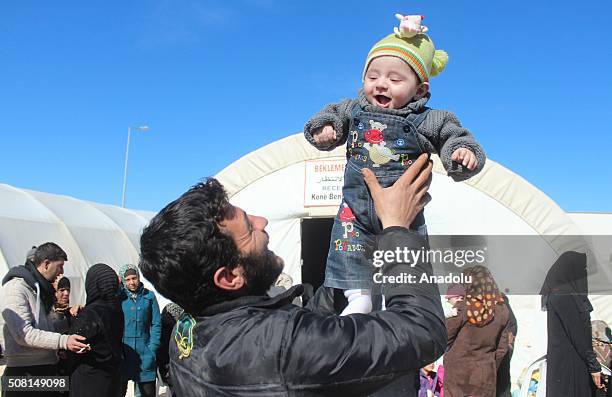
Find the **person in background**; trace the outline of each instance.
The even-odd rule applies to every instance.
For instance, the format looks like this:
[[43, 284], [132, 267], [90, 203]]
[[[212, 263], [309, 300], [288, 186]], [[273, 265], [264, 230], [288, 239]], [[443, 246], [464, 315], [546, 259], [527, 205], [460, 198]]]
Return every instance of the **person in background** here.
[[[72, 321], [82, 307], [81, 305], [76, 305], [71, 308], [69, 302], [71, 287], [69, 278], [62, 275], [60, 275], [53, 285], [55, 290], [55, 300], [50, 317], [55, 331], [62, 334], [68, 334]], [[57, 366], [58, 375], [63, 376], [69, 376], [74, 366], [74, 355], [69, 353], [65, 350], [59, 350], [58, 353], [59, 360]], [[67, 397], [68, 392], [60, 394]]]
[[160, 310], [154, 293], [146, 288], [140, 280], [140, 274], [138, 268], [130, 263], [120, 267], [119, 273], [123, 283], [121, 295], [124, 324], [123, 344], [124, 352], [124, 358], [120, 370], [122, 381], [120, 396], [124, 396], [127, 389], [127, 384], [130, 379], [137, 384], [142, 397], [151, 397], [156, 395], [156, 354], [160, 345], [161, 325]]
[[[602, 367], [606, 366], [609, 370], [612, 366], [612, 333], [610, 328], [607, 323], [601, 320], [595, 320], [591, 322], [592, 328], [592, 345], [598, 361]], [[610, 384], [610, 376], [602, 372], [602, 378], [601, 383], [603, 387], [597, 391], [597, 397], [612, 397], [612, 388]]]
[[420, 386], [418, 394], [418, 397], [439, 397], [441, 394], [442, 386], [442, 382], [435, 370], [435, 363], [431, 363], [423, 367], [419, 372], [419, 376]]
[[[55, 243], [49, 242], [38, 246], [32, 255], [28, 254], [25, 265], [11, 268], [2, 281], [2, 295], [0, 302], [4, 322], [3, 331], [7, 364], [3, 376], [49, 376], [57, 374], [57, 350], [66, 349], [76, 352], [87, 346], [82, 342], [85, 338], [79, 335], [62, 335], [53, 331], [53, 325], [49, 315], [54, 304], [54, 290], [52, 284], [59, 274], [63, 273], [64, 262], [67, 261], [67, 253]], [[49, 395], [42, 392], [4, 391], [3, 396], [7, 397], [14, 396], [21, 397], [43, 395]]]
[[[55, 292], [55, 299], [50, 317], [51, 317], [55, 331], [63, 334], [67, 332], [70, 327], [70, 323], [73, 317], [69, 303], [71, 287], [70, 280], [66, 277], [60, 275], [54, 284]], [[76, 315], [76, 309], [74, 314]]]
[[70, 381], [70, 397], [109, 396], [116, 395], [120, 381], [119, 367], [122, 357], [123, 316], [118, 294], [119, 286], [119, 278], [113, 269], [105, 264], [99, 263], [92, 266], [87, 272], [85, 282], [85, 287], [87, 298], [85, 307], [80, 310], [77, 316], [73, 319], [70, 330], [86, 337], [87, 347], [84, 354], [74, 357], [74, 369], [71, 374]]
[[451, 309], [445, 309], [445, 317], [447, 318], [456, 316], [457, 314], [456, 304], [459, 302], [464, 301], [466, 292], [464, 287], [460, 284], [451, 284], [448, 288], [445, 297], [446, 301], [451, 305]]
[[446, 326], [448, 334], [448, 349], [444, 356], [444, 393], [446, 397], [462, 397], [467, 396], [496, 397], [497, 371], [500, 364], [508, 349], [508, 335], [506, 331], [509, 315], [508, 309], [496, 283], [488, 269], [483, 266], [478, 265], [464, 270], [466, 277], [471, 277], [471, 283], [465, 285], [466, 292], [465, 300], [456, 303], [457, 315], [446, 319]]
[[171, 302], [166, 305], [162, 311], [161, 316], [161, 338], [160, 347], [157, 353], [156, 359], [160, 377], [163, 382], [171, 387], [172, 385], [172, 380], [170, 379], [169, 366], [169, 344], [171, 340], [173, 328], [184, 312], [180, 306]]
[[507, 334], [508, 346], [508, 351], [500, 363], [497, 374], [497, 378], [496, 397], [511, 397], [511, 382], [510, 365], [514, 349], [514, 345], [518, 329], [518, 323], [510, 304], [508, 297], [502, 292], [502, 296], [509, 312], [509, 319], [504, 333]]
[[547, 273], [543, 286], [540, 292], [542, 299], [542, 310], [547, 311], [547, 329], [548, 335], [547, 358], [546, 387], [547, 395], [556, 396], [588, 397], [595, 396], [596, 390], [603, 387], [601, 383], [601, 367], [596, 358], [592, 344], [592, 335], [590, 313], [593, 309], [588, 297], [587, 264], [587, 254], [571, 251], [567, 251], [560, 256]]

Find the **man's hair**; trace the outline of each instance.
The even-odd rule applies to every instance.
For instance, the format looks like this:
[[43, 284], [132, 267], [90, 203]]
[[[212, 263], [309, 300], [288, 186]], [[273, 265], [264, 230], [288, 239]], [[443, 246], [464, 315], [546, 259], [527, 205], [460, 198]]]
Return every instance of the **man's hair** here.
[[32, 262], [38, 267], [40, 264], [46, 260], [52, 261], [59, 261], [61, 260], [66, 261], [68, 260], [66, 252], [58, 245], [52, 242], [48, 242], [41, 245], [36, 248]]
[[161, 210], [150, 222], [143, 232], [140, 241], [140, 268], [143, 274], [154, 286], [157, 291], [189, 312], [194, 313], [207, 306], [224, 300], [227, 294], [213, 284], [213, 275], [222, 265], [231, 269], [238, 265], [240, 254], [232, 238], [221, 231], [218, 223], [232, 215], [226, 193], [220, 183], [215, 178], [209, 178], [198, 184]]

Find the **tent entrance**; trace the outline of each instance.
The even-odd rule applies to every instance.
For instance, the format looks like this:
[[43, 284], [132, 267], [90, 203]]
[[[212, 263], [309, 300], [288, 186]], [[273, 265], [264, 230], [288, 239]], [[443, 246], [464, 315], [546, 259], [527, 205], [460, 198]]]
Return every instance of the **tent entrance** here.
[[301, 254], [302, 264], [301, 269], [302, 283], [307, 283], [312, 285], [315, 290], [323, 284], [325, 273], [325, 266], [327, 258], [332, 227], [334, 218], [310, 218], [301, 220]]

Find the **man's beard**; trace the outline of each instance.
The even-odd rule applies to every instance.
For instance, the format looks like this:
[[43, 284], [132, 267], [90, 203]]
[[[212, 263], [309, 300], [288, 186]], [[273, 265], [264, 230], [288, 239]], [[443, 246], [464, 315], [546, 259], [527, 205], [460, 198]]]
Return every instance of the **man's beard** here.
[[283, 270], [284, 264], [281, 258], [277, 256], [270, 250], [266, 250], [265, 252], [252, 254], [241, 257], [239, 262], [243, 266], [247, 292], [250, 295], [265, 295]]

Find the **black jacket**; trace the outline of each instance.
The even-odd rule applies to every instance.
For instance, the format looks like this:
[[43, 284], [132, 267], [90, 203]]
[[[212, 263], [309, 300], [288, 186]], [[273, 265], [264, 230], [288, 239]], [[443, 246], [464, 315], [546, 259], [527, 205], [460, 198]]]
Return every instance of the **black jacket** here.
[[[178, 396], [366, 396], [401, 378], [416, 379], [416, 370], [442, 356], [446, 345], [446, 332], [437, 284], [396, 284], [383, 286], [388, 310], [340, 317], [332, 314], [328, 304], [331, 300], [329, 289], [320, 289], [311, 303], [321, 305], [315, 310], [295, 306], [290, 302], [303, 291], [301, 286], [297, 286], [276, 297], [247, 296], [211, 306], [201, 317], [197, 317], [193, 332], [193, 347], [188, 357], [180, 359], [177, 344], [172, 338], [169, 345], [170, 367], [174, 392]], [[427, 244], [422, 238], [404, 228], [395, 227], [386, 229], [379, 238], [378, 249], [383, 250], [394, 250], [398, 247], [419, 249]], [[418, 280], [423, 273], [432, 274], [430, 263], [417, 263], [415, 267], [391, 262], [384, 265], [383, 274], [393, 275], [404, 273], [414, 274]]]

